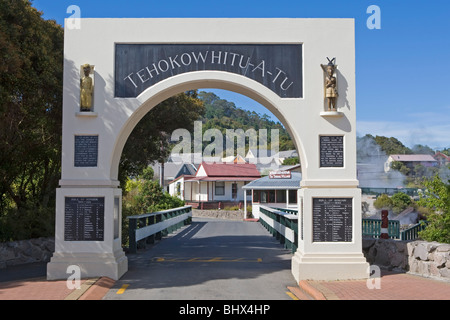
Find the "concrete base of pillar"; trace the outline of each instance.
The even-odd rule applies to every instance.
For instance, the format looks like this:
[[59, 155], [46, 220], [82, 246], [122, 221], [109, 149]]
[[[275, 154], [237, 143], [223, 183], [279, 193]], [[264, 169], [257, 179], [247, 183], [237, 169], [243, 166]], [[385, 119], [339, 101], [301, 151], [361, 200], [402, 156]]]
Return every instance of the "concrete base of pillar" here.
[[336, 254], [332, 253], [326, 254], [304, 254], [298, 251], [297, 251], [292, 259], [292, 266], [291, 268], [293, 275], [297, 282], [301, 280], [324, 280], [328, 281], [337, 280], [365, 279], [369, 278], [369, 267], [370, 267], [362, 253], [354, 253]]
[[47, 280], [61, 280], [66, 279], [72, 274], [67, 272], [67, 268], [72, 265], [79, 267], [81, 272], [81, 279], [96, 277], [108, 277], [114, 280], [119, 280], [121, 276], [128, 271], [128, 260], [123, 250], [119, 250], [113, 253], [55, 253], [47, 265]]

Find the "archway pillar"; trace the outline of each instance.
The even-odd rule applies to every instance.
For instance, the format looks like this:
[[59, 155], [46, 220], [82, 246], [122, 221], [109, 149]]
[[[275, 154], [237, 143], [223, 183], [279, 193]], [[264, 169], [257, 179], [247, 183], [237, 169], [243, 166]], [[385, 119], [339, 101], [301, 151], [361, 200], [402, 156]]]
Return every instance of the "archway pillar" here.
[[[292, 259], [292, 272], [296, 280], [328, 280], [363, 279], [368, 277], [369, 266], [362, 252], [361, 207], [361, 190], [355, 186], [352, 187], [350, 181], [341, 181], [341, 187], [337, 181], [330, 181], [319, 186], [318, 181], [310, 182], [304, 180], [298, 194], [299, 198], [298, 249]], [[337, 185], [331, 189], [330, 185]]]
[[56, 214], [55, 251], [47, 267], [47, 280], [66, 279], [73, 275], [82, 278], [105, 276], [117, 281], [128, 269], [128, 262], [121, 244], [121, 224], [122, 190], [116, 187], [100, 186], [81, 186], [83, 181], [79, 180], [80, 187], [73, 186], [57, 188], [56, 212], [61, 214]]

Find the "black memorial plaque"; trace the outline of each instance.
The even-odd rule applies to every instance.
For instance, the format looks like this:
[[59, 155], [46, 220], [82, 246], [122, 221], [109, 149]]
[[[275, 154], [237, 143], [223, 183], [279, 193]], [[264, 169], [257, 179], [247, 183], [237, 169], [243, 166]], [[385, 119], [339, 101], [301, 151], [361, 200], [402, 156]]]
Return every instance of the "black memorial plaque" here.
[[98, 155], [98, 136], [82, 135], [78, 135], [80, 136], [75, 136], [74, 161], [74, 167], [97, 167]]
[[313, 198], [313, 242], [352, 242], [352, 206], [353, 198]]
[[170, 77], [184, 73], [198, 71], [223, 71], [238, 74], [259, 82], [283, 98], [303, 98], [303, 71], [302, 44], [116, 44], [115, 51], [115, 97], [128, 98], [136, 97], [148, 88], [161, 81]]
[[343, 136], [320, 136], [320, 167], [344, 167], [344, 155]]
[[65, 222], [64, 241], [104, 241], [104, 197], [65, 197]]

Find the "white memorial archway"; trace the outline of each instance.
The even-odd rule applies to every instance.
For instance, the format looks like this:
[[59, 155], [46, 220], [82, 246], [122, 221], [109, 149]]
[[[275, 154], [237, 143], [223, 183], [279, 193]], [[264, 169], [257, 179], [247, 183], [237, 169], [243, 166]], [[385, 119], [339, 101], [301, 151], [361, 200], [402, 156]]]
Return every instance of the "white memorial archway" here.
[[[295, 142], [301, 161], [303, 177], [299, 194], [299, 247], [292, 260], [292, 271], [295, 279], [359, 279], [368, 277], [368, 265], [362, 253], [361, 232], [361, 195], [356, 177], [355, 51], [354, 42], [354, 21], [350, 19], [82, 19], [80, 29], [65, 29], [65, 55], [63, 117], [62, 174], [57, 194], [56, 213], [56, 249], [47, 269], [47, 279], [66, 279], [68, 266], [75, 265], [80, 267], [82, 277], [107, 276], [117, 280], [127, 271], [128, 261], [121, 247], [121, 191], [117, 180], [118, 165], [123, 147], [130, 133], [142, 117], [160, 102], [180, 92], [200, 88], [219, 88], [241, 93], [263, 104], [285, 125]], [[336, 102], [337, 110], [328, 112], [324, 88], [325, 76], [320, 64], [327, 64], [327, 57], [336, 57], [337, 70], [335, 74], [339, 95]], [[93, 82], [92, 106], [89, 111], [81, 111], [80, 102], [87, 100], [80, 97], [88, 91]], [[91, 65], [91, 82], [80, 82], [85, 64]], [[81, 228], [77, 220], [86, 207], [90, 215]]]

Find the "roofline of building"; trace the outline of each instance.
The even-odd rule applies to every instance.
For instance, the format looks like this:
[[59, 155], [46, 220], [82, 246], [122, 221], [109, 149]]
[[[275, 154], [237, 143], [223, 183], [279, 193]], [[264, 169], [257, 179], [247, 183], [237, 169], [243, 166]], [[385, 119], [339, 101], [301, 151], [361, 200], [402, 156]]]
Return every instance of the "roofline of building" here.
[[301, 188], [300, 186], [296, 187], [290, 186], [261, 186], [253, 187], [246, 185], [242, 187], [242, 189], [247, 190], [297, 190]]
[[232, 181], [253, 181], [258, 179], [261, 177], [237, 177], [215, 176], [211, 177], [209, 176], [205, 176], [203, 177], [197, 177], [187, 180], [188, 181], [201, 181], [199, 182], [205, 181], [203, 182], [212, 181], [223, 181], [227, 182]]

